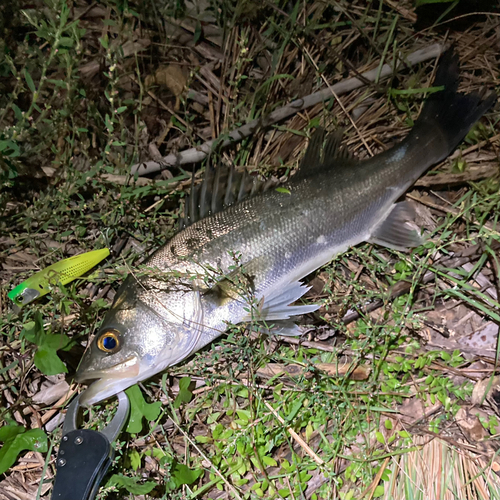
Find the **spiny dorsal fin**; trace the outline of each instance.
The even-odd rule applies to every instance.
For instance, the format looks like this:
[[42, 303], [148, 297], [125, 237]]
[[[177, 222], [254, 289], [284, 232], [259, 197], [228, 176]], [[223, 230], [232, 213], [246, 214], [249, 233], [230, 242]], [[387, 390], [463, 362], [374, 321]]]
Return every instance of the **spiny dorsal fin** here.
[[299, 168], [294, 177], [299, 178], [305, 176], [316, 170], [339, 166], [346, 165], [346, 160], [351, 160], [351, 155], [341, 144], [344, 131], [340, 130], [327, 134], [323, 127], [318, 127], [312, 135], [308, 146], [303, 158], [299, 164]]
[[[186, 199], [184, 207], [184, 217], [179, 221], [181, 230], [199, 220], [219, 212], [236, 203], [265, 191], [278, 184], [273, 180], [263, 181], [254, 176], [250, 176], [247, 171], [239, 172], [233, 166], [218, 165], [215, 169], [207, 164], [205, 175], [202, 184], [198, 186], [194, 186], [194, 174], [192, 181], [190, 194]], [[341, 146], [342, 130], [327, 134], [323, 128], [318, 128], [313, 134], [305, 154], [293, 179], [298, 179], [318, 169], [341, 167], [350, 164], [347, 160], [351, 158], [346, 149]]]
[[184, 204], [184, 217], [179, 221], [181, 230], [199, 220], [213, 214], [217, 213], [234, 204], [264, 191], [277, 184], [274, 180], [264, 181], [254, 176], [249, 175], [247, 171], [239, 172], [233, 166], [218, 165], [215, 169], [208, 164], [203, 181], [199, 186], [194, 186], [194, 174], [192, 180], [190, 193]]

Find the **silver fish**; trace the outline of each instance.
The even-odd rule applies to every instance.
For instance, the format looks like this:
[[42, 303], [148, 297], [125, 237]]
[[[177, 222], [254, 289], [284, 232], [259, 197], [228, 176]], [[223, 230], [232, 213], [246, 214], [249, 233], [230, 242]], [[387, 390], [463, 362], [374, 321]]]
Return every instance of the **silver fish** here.
[[222, 182], [219, 170], [205, 181], [198, 191], [192, 189], [191, 202], [186, 205], [186, 227], [155, 253], [146, 264], [153, 272], [127, 278], [117, 293], [115, 300], [80, 365], [77, 375], [78, 382], [94, 381], [82, 396], [80, 402], [87, 406], [100, 401], [181, 361], [223, 333], [229, 323], [237, 324], [252, 319], [274, 324], [280, 334], [298, 334], [297, 330], [290, 318], [316, 310], [318, 305], [293, 305], [308, 289], [300, 280], [352, 246], [368, 241], [394, 248], [416, 247], [421, 243], [421, 236], [407, 224], [410, 215], [406, 202], [396, 202], [414, 182], [432, 165], [446, 158], [456, 147], [476, 121], [488, 110], [495, 100], [492, 94], [483, 100], [478, 94], [458, 94], [458, 57], [449, 51], [442, 56], [434, 84], [445, 88], [430, 96], [411, 132], [401, 143], [381, 154], [363, 161], [353, 160], [340, 148], [338, 135], [326, 137], [321, 130], [313, 136], [298, 171], [283, 188], [262, 190], [262, 186], [253, 186], [258, 193], [248, 193], [251, 183], [232, 174]]

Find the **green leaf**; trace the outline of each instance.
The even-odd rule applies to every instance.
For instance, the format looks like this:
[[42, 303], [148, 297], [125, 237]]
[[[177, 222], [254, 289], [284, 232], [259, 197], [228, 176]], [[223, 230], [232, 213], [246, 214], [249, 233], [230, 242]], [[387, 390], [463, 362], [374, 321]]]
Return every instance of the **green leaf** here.
[[11, 106], [14, 111], [16, 119], [19, 121], [23, 119], [23, 114], [21, 110], [16, 104], [12, 103]]
[[48, 448], [47, 443], [47, 437], [42, 429], [32, 429], [27, 431], [24, 427], [16, 425], [7, 425], [0, 428], [0, 441], [5, 442], [0, 451], [0, 474], [5, 473], [15, 462], [19, 454], [23, 451], [27, 450], [31, 451], [46, 452]]
[[152, 454], [154, 458], [159, 459], [157, 460], [163, 459], [167, 456], [163, 450], [158, 448], [154, 448], [152, 451]]
[[1, 152], [10, 147], [11, 140], [0, 140], [0, 152]]
[[188, 403], [191, 401], [193, 394], [189, 388], [191, 384], [191, 377], [182, 377], [179, 382], [179, 392], [173, 404], [174, 408], [178, 409], [183, 403]]
[[130, 401], [131, 407], [129, 420], [126, 431], [135, 434], [139, 433], [142, 429], [142, 421], [144, 417], [149, 421], [153, 421], [157, 419], [161, 410], [161, 402], [149, 403], [146, 402], [138, 386], [134, 385], [125, 391]]
[[248, 410], [236, 410], [236, 412], [240, 420], [241, 419], [247, 425], [251, 417], [251, 412]]
[[107, 113], [105, 116], [105, 125], [108, 132], [113, 132], [114, 128], [113, 123], [111, 118]]
[[174, 461], [170, 472], [173, 479], [177, 488], [183, 485], [189, 485], [196, 481], [204, 472], [202, 469], [191, 469], [185, 465]]
[[261, 459], [264, 464], [265, 465], [271, 467], [275, 467], [278, 465], [276, 461], [276, 460], [271, 457], [266, 455], [266, 456], [261, 457]]
[[34, 93], [35, 93], [36, 90], [35, 87], [33, 80], [27, 69], [24, 70], [24, 75], [28, 86], [31, 92]]
[[99, 41], [103, 47], [103, 48], [107, 49], [109, 44], [108, 37], [106, 36], [99, 38]]
[[136, 477], [131, 477], [125, 476], [121, 474], [114, 474], [109, 480], [106, 485], [106, 487], [114, 486], [118, 488], [124, 488], [130, 493], [134, 495], [145, 495], [149, 493], [153, 490], [156, 485], [153, 481], [146, 481], [145, 483], [139, 484], [140, 478]]
[[14, 157], [18, 157], [20, 154], [20, 150], [18, 144], [14, 142], [11, 140], [4, 140], [0, 141], [0, 152], [4, 152], [4, 156], [7, 156], [12, 158]]
[[207, 436], [196, 435], [195, 438], [196, 442], [204, 444], [211, 442], [213, 439]]
[[70, 338], [63, 334], [48, 334], [44, 332], [42, 317], [40, 313], [36, 313], [35, 320], [25, 324], [20, 336], [22, 340], [24, 338], [30, 342], [36, 344], [38, 348], [34, 356], [34, 364], [40, 371], [46, 375], [54, 375], [67, 372], [67, 368], [62, 361], [57, 355], [57, 351], [68, 347], [71, 342]]
[[193, 44], [196, 45], [200, 39], [202, 35], [202, 27], [200, 22], [198, 20], [196, 23], [193, 39]]
[[59, 40], [59, 45], [63, 47], [70, 48], [72, 48], [74, 45], [74, 41], [72, 38], [68, 37], [61, 37]]
[[282, 187], [278, 187], [277, 189], [276, 187], [276, 191], [280, 193], [283, 193], [291, 195], [290, 189], [289, 191], [287, 188]]
[[440, 354], [443, 361], [449, 361], [451, 360], [451, 356], [448, 352], [444, 351], [443, 350]]
[[38, 348], [35, 354], [34, 359], [34, 364], [40, 371], [46, 375], [56, 375], [62, 373], [67, 373], [68, 370], [62, 361], [57, 355], [56, 350], [44, 346]]
[[138, 451], [134, 449], [133, 449], [129, 451], [128, 455], [130, 462], [131, 466], [135, 472], [140, 466], [141, 464], [141, 459], [140, 455]]
[[300, 410], [302, 408], [305, 397], [300, 397], [292, 406], [289, 413], [285, 419], [289, 422], [293, 421]]
[[311, 422], [309, 422], [306, 427], [305, 434], [306, 442], [308, 442], [311, 438], [314, 431], [314, 428]]

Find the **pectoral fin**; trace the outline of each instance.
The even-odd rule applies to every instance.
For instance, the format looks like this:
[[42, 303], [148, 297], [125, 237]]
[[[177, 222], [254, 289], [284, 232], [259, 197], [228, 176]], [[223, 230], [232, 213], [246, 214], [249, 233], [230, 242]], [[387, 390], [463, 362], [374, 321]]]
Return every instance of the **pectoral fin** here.
[[263, 297], [257, 311], [255, 313], [253, 318], [249, 315], [244, 321], [254, 320], [275, 321], [286, 320], [293, 316], [298, 316], [315, 311], [320, 307], [316, 304], [304, 305], [291, 305], [306, 293], [311, 288], [303, 285], [300, 281], [295, 281], [270, 293], [268, 296]]
[[414, 210], [408, 202], [404, 201], [395, 204], [386, 218], [375, 227], [369, 240], [372, 243], [398, 250], [404, 250], [419, 246], [424, 242], [419, 233], [411, 223], [414, 219]]

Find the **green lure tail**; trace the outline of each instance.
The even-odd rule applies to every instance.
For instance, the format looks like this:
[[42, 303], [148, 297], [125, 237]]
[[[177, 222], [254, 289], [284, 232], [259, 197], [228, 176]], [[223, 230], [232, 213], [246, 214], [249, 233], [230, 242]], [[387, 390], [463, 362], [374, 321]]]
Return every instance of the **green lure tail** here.
[[8, 293], [8, 297], [14, 302], [16, 306], [21, 307], [50, 292], [51, 288], [58, 283], [64, 285], [83, 275], [104, 259], [109, 256], [110, 252], [108, 248], [95, 250], [71, 257], [60, 261], [38, 272], [20, 284]]

